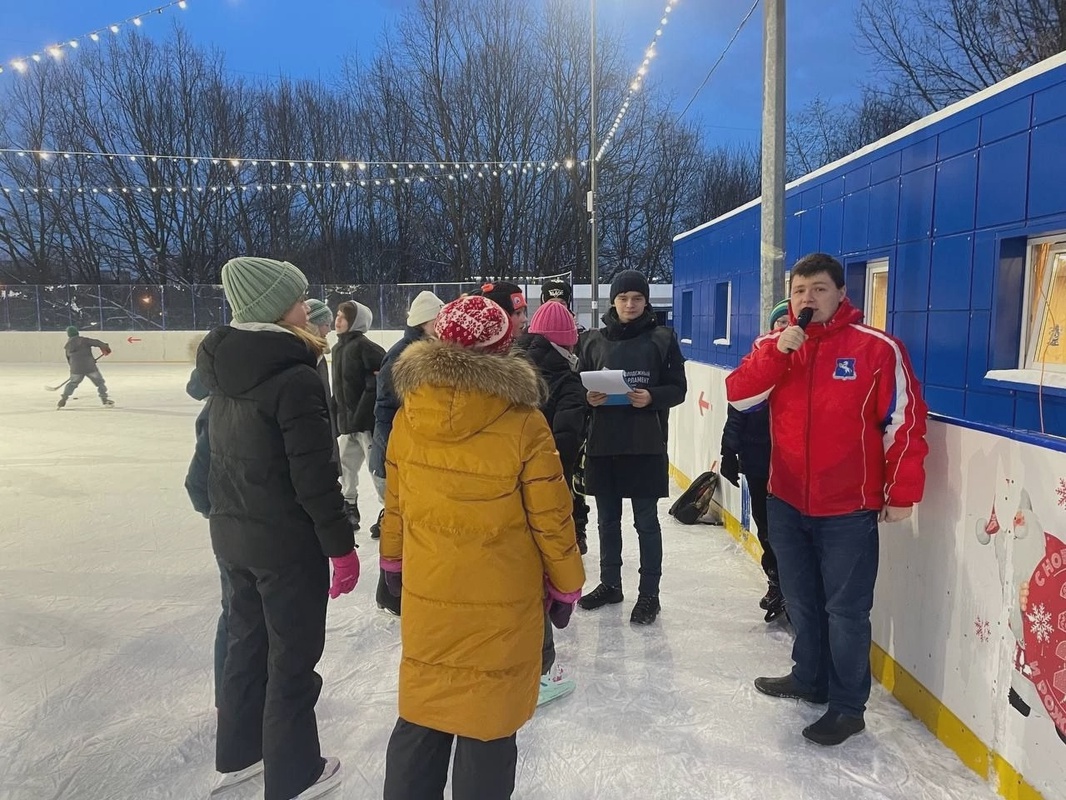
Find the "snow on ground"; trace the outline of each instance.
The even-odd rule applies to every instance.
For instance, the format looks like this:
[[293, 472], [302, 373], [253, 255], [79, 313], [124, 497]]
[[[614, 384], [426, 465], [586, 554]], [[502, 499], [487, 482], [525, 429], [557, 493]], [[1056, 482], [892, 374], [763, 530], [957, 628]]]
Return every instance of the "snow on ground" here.
[[[64, 411], [53, 410], [57, 395], [41, 389], [64, 378], [61, 366], [1, 365], [6, 398], [0, 423], [0, 798], [101, 800], [204, 797], [213, 782], [212, 644], [221, 591], [205, 522], [190, 509], [182, 484], [193, 443], [193, 420], [200, 406], [183, 393], [188, 366], [109, 364], [103, 367], [116, 408], [104, 409], [87, 381]], [[636, 536], [626, 533], [626, 603], [594, 612], [576, 611], [569, 629], [557, 633], [559, 663], [579, 683], [575, 694], [542, 709], [520, 733], [516, 798], [528, 800], [691, 799], [929, 800], [994, 798], [995, 794], [877, 685], [863, 734], [835, 749], [822, 749], [803, 740], [799, 730], [821, 714], [819, 707], [762, 697], [752, 688], [753, 677], [787, 673], [791, 641], [785, 628], [764, 625], [757, 603], [765, 588], [758, 569], [719, 528], [680, 526], [667, 518], [663, 501], [665, 560], [661, 620], [645, 630], [628, 624], [636, 586]], [[381, 797], [386, 743], [395, 720], [399, 621], [375, 610], [376, 543], [359, 534], [365, 576], [353, 593], [330, 603], [319, 720], [324, 753], [341, 757], [345, 778], [337, 800]], [[373, 520], [379, 508], [368, 477], [363, 479], [363, 519]], [[261, 781], [228, 792], [232, 800], [263, 796]], [[597, 582], [595, 531], [586, 561], [590, 590]]]

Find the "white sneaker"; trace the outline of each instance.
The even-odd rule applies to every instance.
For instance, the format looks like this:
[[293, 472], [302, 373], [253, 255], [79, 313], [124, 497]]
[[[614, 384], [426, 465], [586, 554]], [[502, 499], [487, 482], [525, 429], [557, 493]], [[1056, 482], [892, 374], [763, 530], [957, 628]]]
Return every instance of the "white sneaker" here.
[[338, 758], [326, 757], [322, 774], [316, 782], [299, 794], [292, 800], [309, 800], [323, 796], [339, 786], [341, 782], [340, 762]]
[[542, 706], [553, 701], [569, 695], [575, 690], [576, 685], [575, 681], [560, 677], [553, 677], [549, 674], [541, 675], [537, 704], [538, 707]]
[[264, 769], [264, 764], [262, 760], [242, 770], [229, 773], [223, 773], [215, 787], [211, 790], [210, 795], [212, 797], [222, 793], [232, 787], [246, 782], [262, 773]]

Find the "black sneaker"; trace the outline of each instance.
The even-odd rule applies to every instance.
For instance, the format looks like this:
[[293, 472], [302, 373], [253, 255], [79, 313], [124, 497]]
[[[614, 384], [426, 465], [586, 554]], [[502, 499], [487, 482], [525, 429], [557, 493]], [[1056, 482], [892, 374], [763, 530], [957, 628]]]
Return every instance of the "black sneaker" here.
[[654, 623], [661, 609], [658, 596], [639, 595], [636, 603], [631, 614], [631, 624], [648, 625]]
[[798, 686], [791, 674], [779, 678], [768, 677], [760, 677], [755, 679], [754, 684], [758, 691], [768, 696], [791, 699], [797, 699], [816, 704], [825, 704], [828, 700], [827, 692], [823, 693], [811, 692]]
[[829, 710], [819, 720], [803, 729], [802, 735], [809, 740], [823, 746], [832, 746], [839, 745], [852, 736], [864, 730], [865, 725], [863, 716], [855, 717], [845, 715]]
[[379, 514], [375, 523], [371, 526], [370, 531], [371, 539], [375, 540], [380, 539], [380, 527], [385, 512], [383, 508], [379, 513]]
[[601, 583], [597, 588], [590, 593], [584, 596], [578, 601], [578, 605], [585, 610], [594, 610], [609, 604], [617, 604], [623, 602], [624, 598], [621, 587], [610, 587]]

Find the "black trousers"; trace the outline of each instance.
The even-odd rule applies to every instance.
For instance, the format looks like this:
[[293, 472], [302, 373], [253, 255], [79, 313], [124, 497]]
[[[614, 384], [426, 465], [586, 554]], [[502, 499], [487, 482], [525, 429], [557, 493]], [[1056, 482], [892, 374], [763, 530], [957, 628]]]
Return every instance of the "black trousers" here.
[[750, 499], [751, 515], [756, 527], [757, 537], [763, 549], [761, 564], [769, 582], [778, 585], [778, 564], [769, 540], [769, 531], [767, 511], [768, 483], [768, 477], [746, 476]]
[[218, 709], [216, 768], [219, 772], [234, 772], [264, 760], [265, 800], [290, 800], [313, 784], [323, 772], [315, 709], [322, 682], [314, 669], [323, 652], [329, 581], [328, 560], [324, 557], [308, 562], [299, 562], [274, 570], [240, 567], [222, 559], [218, 561], [228, 580], [228, 641]]
[[550, 671], [556, 660], [556, 650], [554, 642], [553, 629], [549, 615], [545, 612], [544, 619], [544, 635], [542, 647], [542, 667], [541, 674], [544, 675]]
[[421, 726], [399, 718], [389, 741], [387, 752], [384, 800], [443, 800], [453, 741], [457, 739], [452, 776], [452, 800], [509, 800], [514, 790], [517, 761], [516, 735], [487, 742], [453, 735]]

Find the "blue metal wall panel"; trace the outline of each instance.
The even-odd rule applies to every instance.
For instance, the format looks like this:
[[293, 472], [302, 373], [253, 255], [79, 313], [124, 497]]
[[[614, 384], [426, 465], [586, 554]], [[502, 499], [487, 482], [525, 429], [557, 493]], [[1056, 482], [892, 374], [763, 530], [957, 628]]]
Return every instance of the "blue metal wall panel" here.
[[966, 387], [971, 390], [984, 390], [984, 376], [989, 368], [989, 344], [991, 317], [990, 311], [971, 311], [969, 323], [969, 343], [967, 357], [967, 364]]
[[1008, 394], [995, 394], [985, 391], [966, 391], [965, 419], [994, 425], [1012, 426], [1014, 421], [1015, 398]]
[[964, 418], [965, 408], [965, 392], [960, 389], [947, 388], [938, 386], [925, 386], [924, 391], [924, 397], [931, 412], [958, 418]]
[[935, 310], [953, 310], [968, 309], [970, 300], [970, 285], [972, 266], [972, 233], [955, 236], [935, 239], [932, 248], [932, 262], [930, 274], [929, 308]]
[[831, 254], [838, 254], [842, 252], [841, 247], [843, 224], [843, 199], [836, 199], [825, 204], [822, 209], [821, 220], [820, 251]]
[[969, 311], [931, 311], [928, 315], [928, 340], [926, 346], [926, 354], [927, 364], [934, 365], [932, 369], [927, 370], [926, 383], [930, 385], [962, 389], [966, 385], [967, 353], [969, 333]]
[[908, 173], [934, 163], [937, 155], [937, 137], [926, 130], [927, 138], [918, 141], [904, 148], [901, 153], [901, 173]]
[[897, 233], [899, 242], [906, 242], [929, 237], [931, 233], [934, 202], [934, 190], [936, 178], [936, 167], [931, 165], [905, 175], [901, 179], [899, 206], [899, 217]]
[[802, 229], [802, 222], [804, 214], [786, 216], [785, 227], [785, 264], [790, 265], [799, 259], [801, 253]]
[[822, 183], [822, 200], [823, 204], [840, 197], [844, 194], [844, 177], [842, 175], [826, 181]]
[[1038, 432], [1042, 431], [1054, 435], [1063, 435], [1066, 431], [1066, 399], [1057, 396], [1044, 394], [1042, 403], [1043, 407], [1041, 415], [1041, 404], [1036, 394], [1018, 393], [1015, 403], [1015, 411], [1014, 428]]
[[927, 240], [917, 242], [901, 244], [897, 247], [895, 263], [890, 265], [890, 280], [895, 285], [894, 299], [894, 312], [927, 312], [929, 305], [930, 273], [931, 269], [931, 243]]
[[869, 186], [871, 181], [871, 167], [869, 163], [865, 163], [858, 161], [850, 165], [850, 170], [845, 174], [844, 178], [845, 194], [851, 194], [856, 192]]
[[1022, 131], [1027, 131], [1030, 126], [1032, 97], [1026, 97], [995, 110], [984, 114], [981, 120], [981, 143], [985, 144], [1002, 139]]
[[868, 241], [869, 247], [874, 248], [887, 246], [895, 242], [899, 205], [899, 180], [897, 178], [879, 183], [871, 188], [869, 211], [870, 216]]
[[977, 189], [977, 228], [988, 227], [1019, 221], [1025, 217], [1029, 150], [1029, 132], [1025, 132], [983, 147], [979, 153], [980, 168]]
[[938, 160], [943, 161], [976, 148], [979, 142], [980, 130], [980, 118], [975, 118], [951, 128], [941, 133], [938, 138]]
[[870, 192], [867, 188], [844, 197], [843, 233], [841, 250], [845, 253], [853, 253], [865, 251], [869, 245], [869, 240], [868, 236], [871, 210], [870, 205]]
[[1032, 132], [1029, 171], [1029, 216], [1034, 217], [1058, 213], [1066, 209], [1066, 192], [1062, 191], [1066, 183], [1066, 118], [1033, 128]]
[[977, 154], [971, 152], [940, 163], [937, 168], [937, 187], [934, 205], [934, 218], [933, 231], [935, 235], [944, 235], [972, 230], [974, 226], [975, 216], [977, 173]]
[[892, 315], [891, 333], [903, 342], [910, 356], [915, 373], [920, 382], [925, 383], [927, 326], [928, 313], [922, 312], [897, 312]]
[[1053, 120], [1066, 116], [1066, 81], [1062, 81], [1033, 94], [1032, 125], [1042, 125]]
[[820, 229], [822, 213], [821, 207], [807, 210], [801, 217], [800, 254], [807, 254], [820, 251]]
[[1022, 301], [1024, 288], [1025, 262], [1027, 243], [1024, 236], [1001, 240], [995, 259], [995, 273], [993, 287], [993, 309], [991, 329], [990, 369], [1017, 369], [1021, 335]]
[[822, 201], [821, 190], [821, 186], [816, 184], [813, 188], [809, 188], [803, 191], [801, 205], [802, 209], [811, 209], [820, 208]]
[[973, 257], [973, 268], [971, 274], [971, 308], [978, 310], [986, 310], [992, 308], [992, 290], [996, 265], [997, 240], [995, 232], [983, 231], [975, 234]]
[[897, 151], [888, 155], [881, 157], [871, 163], [871, 183], [874, 184], [880, 183], [890, 178], [897, 177], [901, 171], [901, 151]]

